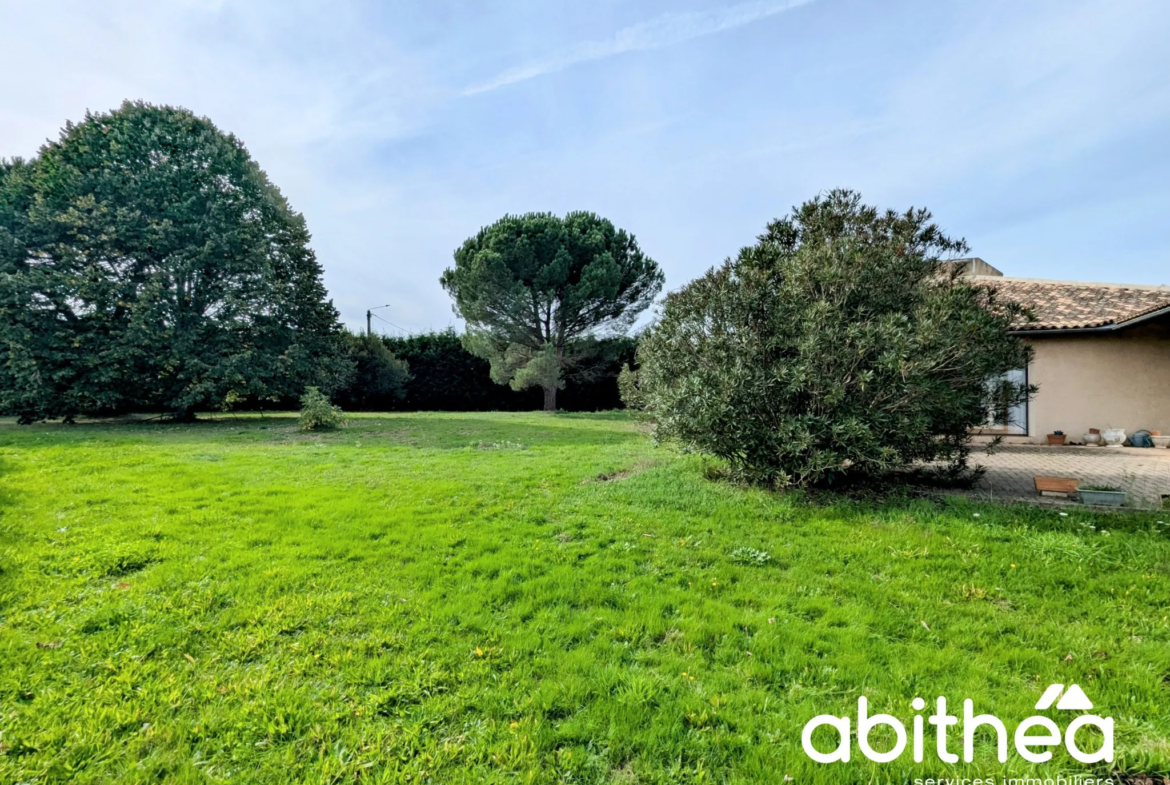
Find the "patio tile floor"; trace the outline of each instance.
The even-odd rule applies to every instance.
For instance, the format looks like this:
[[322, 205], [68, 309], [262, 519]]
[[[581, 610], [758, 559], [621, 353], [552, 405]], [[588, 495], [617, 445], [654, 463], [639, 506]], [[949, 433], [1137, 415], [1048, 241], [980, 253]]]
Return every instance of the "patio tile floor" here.
[[1095, 485], [1112, 486], [1128, 492], [1126, 506], [1147, 509], [1161, 509], [1164, 500], [1170, 499], [1170, 449], [1072, 446], [1016, 445], [1002, 445], [990, 456], [976, 449], [971, 456], [971, 464], [985, 466], [986, 473], [975, 488], [963, 493], [980, 499], [1050, 501], [1050, 497], [1041, 497], [1034, 487], [1033, 476], [1076, 477], [1082, 486]]

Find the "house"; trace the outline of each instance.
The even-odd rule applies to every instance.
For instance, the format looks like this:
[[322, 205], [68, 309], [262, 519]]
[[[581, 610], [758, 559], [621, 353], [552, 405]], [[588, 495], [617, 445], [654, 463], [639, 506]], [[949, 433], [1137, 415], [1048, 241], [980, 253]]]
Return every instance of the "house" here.
[[1001, 297], [1030, 307], [1036, 321], [1017, 324], [1012, 332], [1030, 343], [1035, 353], [1030, 365], [1011, 376], [1039, 387], [1034, 399], [1011, 412], [1006, 422], [984, 428], [980, 434], [1001, 434], [1011, 441], [1044, 443], [1048, 434], [1061, 429], [1072, 442], [1080, 442], [1088, 429], [1124, 428], [1128, 434], [1144, 428], [1170, 434], [1170, 287], [1031, 279], [1006, 276], [981, 259], [957, 260], [971, 280], [994, 287]]

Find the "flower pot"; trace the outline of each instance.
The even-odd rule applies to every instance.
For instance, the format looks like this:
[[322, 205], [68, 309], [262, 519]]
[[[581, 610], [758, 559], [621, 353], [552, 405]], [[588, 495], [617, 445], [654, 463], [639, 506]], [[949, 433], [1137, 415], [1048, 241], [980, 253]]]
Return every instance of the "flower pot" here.
[[1170, 436], [1165, 436], [1155, 435], [1151, 437], [1155, 448], [1170, 448]]
[[1065, 434], [1047, 434], [1047, 440], [1049, 445], [1061, 445], [1065, 444], [1066, 436]]
[[1094, 433], [1090, 432], [1083, 435], [1083, 441], [1085, 445], [1099, 445], [1101, 442], [1101, 437], [1099, 433]]
[[1127, 437], [1125, 430], [1121, 428], [1112, 428], [1106, 430], [1102, 435], [1103, 441], [1106, 446], [1119, 446], [1123, 444]]
[[1086, 490], [1083, 489], [1079, 491], [1081, 503], [1088, 505], [1113, 506], [1121, 506], [1124, 504], [1126, 495], [1124, 491]]

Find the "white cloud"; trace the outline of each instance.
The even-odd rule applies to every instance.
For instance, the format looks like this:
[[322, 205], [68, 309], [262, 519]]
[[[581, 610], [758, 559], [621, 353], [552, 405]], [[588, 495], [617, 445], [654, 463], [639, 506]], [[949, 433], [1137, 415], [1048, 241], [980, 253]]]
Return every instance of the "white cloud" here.
[[[0, 14], [0, 155], [31, 157], [47, 138], [55, 138], [66, 120], [80, 121], [87, 109], [104, 113], [128, 99], [183, 106], [237, 135], [297, 210], [305, 214], [333, 296], [352, 321], [365, 310], [368, 290], [387, 288], [388, 272], [375, 254], [386, 232], [385, 212], [367, 206], [371, 200], [384, 199], [392, 181], [367, 165], [371, 147], [413, 136], [430, 121], [430, 112], [454, 93], [437, 84], [429, 53], [391, 41], [385, 28], [372, 22], [369, 7], [353, 2], [323, 5], [285, 0], [237, 3], [226, 0], [191, 0], [181, 3], [122, 0], [105, 5], [79, 0], [47, 0], [43, 3], [7, 6]], [[437, 295], [418, 307], [404, 298], [395, 320], [421, 320], [436, 309]], [[359, 226], [350, 215], [357, 210], [368, 220]], [[436, 273], [426, 276], [433, 289]]]
[[0, 114], [0, 147], [5, 155], [31, 155], [46, 136], [53, 136], [66, 119], [79, 120], [86, 109], [106, 111], [131, 98], [188, 107], [255, 145], [257, 139], [279, 154], [301, 154], [307, 145], [400, 138], [418, 129], [429, 103], [440, 93], [429, 80], [425, 60], [386, 41], [353, 4], [337, 4], [324, 8], [305, 3], [231, 3], [224, 0], [194, 0], [173, 4], [129, 0], [106, 7], [83, 2], [51, 2], [7, 10], [0, 31], [0, 94], [5, 96], [5, 111]]
[[[443, 327], [451, 321], [449, 298], [436, 283], [462, 238], [507, 211], [594, 209], [637, 234], [675, 287], [751, 239], [767, 221], [824, 187], [857, 186], [870, 202], [898, 206], [927, 203], [950, 232], [967, 236], [980, 254], [1016, 273], [1135, 281], [1163, 279], [1168, 244], [1157, 232], [1166, 168], [1155, 146], [1127, 153], [1127, 138], [1144, 130], [1152, 139], [1170, 108], [1170, 66], [1162, 42], [1170, 30], [1170, 5], [1163, 0], [986, 0], [985, 3], [808, 4], [797, 20], [775, 16], [812, 0], [729, 0], [722, 9], [633, 16], [649, 21], [620, 29], [639, 9], [663, 8], [662, 0], [571, 0], [536, 21], [529, 2], [467, 4], [464, 0], [411, 0], [389, 5], [374, 0], [147, 0], [0, 2], [0, 156], [31, 155], [66, 119], [79, 120], [86, 109], [108, 111], [127, 97], [183, 105], [237, 134], [295, 207], [307, 216], [327, 285], [351, 326], [362, 325], [369, 305], [394, 303], [383, 315], [403, 328]], [[625, 79], [592, 81], [585, 68], [562, 74], [570, 89], [531, 94], [497, 88], [581, 63], [639, 50], [658, 52], [616, 63]], [[589, 19], [591, 40], [558, 49], [465, 91], [462, 88], [499, 68], [482, 64], [563, 34], [565, 19]], [[766, 36], [747, 26], [773, 16]], [[1104, 252], [1115, 272], [1097, 270]]]
[[563, 70], [575, 64], [602, 59], [624, 53], [657, 49], [739, 27], [815, 1], [811, 0], [759, 0], [710, 11], [665, 14], [651, 20], [624, 28], [607, 40], [582, 42], [558, 53], [505, 71], [489, 80], [466, 88], [463, 95], [472, 95], [491, 91], [504, 86]]

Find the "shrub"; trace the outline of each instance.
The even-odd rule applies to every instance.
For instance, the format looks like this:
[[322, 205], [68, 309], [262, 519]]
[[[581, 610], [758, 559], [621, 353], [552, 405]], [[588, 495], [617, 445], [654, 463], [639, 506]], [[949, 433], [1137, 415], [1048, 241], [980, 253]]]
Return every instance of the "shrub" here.
[[346, 382], [333, 396], [348, 409], [363, 411], [383, 411], [395, 408], [404, 397], [406, 384], [411, 379], [408, 363], [395, 356], [380, 336], [357, 335], [343, 331], [347, 357], [353, 363], [353, 370]]
[[345, 414], [340, 407], [333, 405], [328, 397], [315, 387], [309, 387], [301, 399], [301, 408], [299, 420], [299, 426], [302, 431], [307, 431], [327, 430], [345, 427], [348, 421]]
[[965, 243], [945, 237], [924, 210], [878, 212], [850, 191], [835, 191], [811, 201], [769, 225], [757, 243], [667, 298], [660, 321], [641, 336], [636, 386], [626, 379], [627, 400], [639, 401], [656, 422], [657, 435], [722, 458], [740, 479], [782, 485], [838, 482], [861, 475], [880, 475], [920, 461], [943, 461], [954, 473], [965, 469], [970, 428], [985, 422], [990, 409], [1028, 397], [1029, 389], [1007, 382], [988, 383], [1026, 364], [1030, 349], [1007, 332], [1011, 321], [1025, 313], [1019, 306], [998, 301], [993, 291], [958, 277], [942, 260], [966, 252]]

